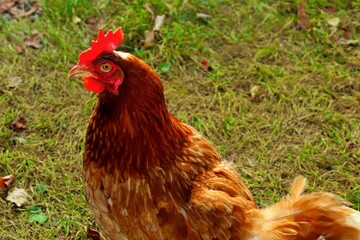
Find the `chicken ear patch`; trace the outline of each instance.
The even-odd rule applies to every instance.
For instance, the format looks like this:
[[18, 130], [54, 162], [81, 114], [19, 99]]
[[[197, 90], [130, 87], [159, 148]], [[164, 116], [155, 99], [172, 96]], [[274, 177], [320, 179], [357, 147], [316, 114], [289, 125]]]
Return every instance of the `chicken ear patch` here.
[[103, 29], [99, 30], [98, 36], [96, 41], [92, 41], [91, 46], [92, 47], [82, 52], [79, 56], [79, 60], [78, 65], [84, 65], [96, 59], [101, 53], [106, 52], [111, 52], [116, 49], [117, 46], [123, 41], [124, 37], [121, 26], [120, 28], [119, 28], [115, 31], [109, 30], [105, 36]]

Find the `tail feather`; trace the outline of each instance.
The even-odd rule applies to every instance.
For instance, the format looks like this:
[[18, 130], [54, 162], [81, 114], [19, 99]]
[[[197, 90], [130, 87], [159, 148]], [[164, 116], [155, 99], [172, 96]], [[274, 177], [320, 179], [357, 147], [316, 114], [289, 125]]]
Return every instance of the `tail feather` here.
[[258, 230], [253, 239], [268, 240], [314, 240], [318, 239], [335, 240], [360, 240], [360, 213], [348, 207], [350, 204], [343, 199], [333, 194], [320, 192], [309, 194], [303, 194], [306, 184], [306, 179], [300, 176], [295, 179], [290, 191], [291, 195], [286, 197], [282, 200], [274, 205], [261, 210], [254, 216], [253, 221], [257, 221]]

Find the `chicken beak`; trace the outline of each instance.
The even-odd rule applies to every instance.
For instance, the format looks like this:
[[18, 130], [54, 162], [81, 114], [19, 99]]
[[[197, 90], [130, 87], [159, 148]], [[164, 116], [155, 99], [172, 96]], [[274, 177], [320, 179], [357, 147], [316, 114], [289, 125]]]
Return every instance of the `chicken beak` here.
[[92, 77], [96, 78], [96, 76], [90, 72], [89, 71], [86, 66], [82, 66], [76, 65], [69, 71], [68, 76], [69, 79], [74, 78]]

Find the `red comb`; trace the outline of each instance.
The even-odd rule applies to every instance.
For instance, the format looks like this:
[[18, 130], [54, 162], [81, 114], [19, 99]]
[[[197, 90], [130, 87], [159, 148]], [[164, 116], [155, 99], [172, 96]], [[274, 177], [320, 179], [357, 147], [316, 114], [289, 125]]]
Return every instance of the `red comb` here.
[[92, 61], [96, 59], [98, 55], [104, 52], [111, 52], [116, 49], [117, 46], [123, 41], [124, 37], [121, 26], [115, 31], [109, 30], [105, 36], [103, 29], [99, 29], [99, 31], [98, 36], [96, 41], [92, 41], [91, 46], [92, 47], [84, 51], [79, 55], [78, 64], [82, 65]]

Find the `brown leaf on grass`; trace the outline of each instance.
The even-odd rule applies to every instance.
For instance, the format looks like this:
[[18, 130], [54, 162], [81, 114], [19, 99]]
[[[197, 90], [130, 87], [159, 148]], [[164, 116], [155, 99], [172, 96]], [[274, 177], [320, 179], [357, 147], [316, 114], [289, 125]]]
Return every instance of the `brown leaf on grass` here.
[[336, 17], [328, 19], [327, 18], [327, 22], [330, 27], [330, 31], [331, 31], [329, 35], [329, 39], [334, 42], [339, 42], [340, 44], [347, 45], [355, 45], [360, 41], [358, 40], [350, 39], [350, 34], [351, 34], [349, 26], [345, 25], [342, 25], [341, 22], [340, 18]]
[[13, 88], [14, 88], [20, 85], [23, 81], [21, 77], [17, 76], [11, 76], [13, 77], [8, 77], [7, 79], [8, 83], [8, 87]]
[[162, 27], [164, 23], [165, 17], [165, 15], [159, 15], [161, 16], [156, 16], [154, 26], [152, 30], [150, 31], [145, 31], [145, 35], [144, 48], [146, 48], [154, 42], [156, 34], [159, 34]]
[[339, 40], [340, 37], [338, 33], [337, 35], [338, 29], [338, 27], [340, 22], [340, 18], [336, 17], [332, 18], [327, 19], [327, 22], [330, 27], [330, 31], [331, 31], [329, 35], [329, 39], [332, 41], [336, 41]]
[[205, 60], [204, 59], [201, 63], [200, 68], [203, 72], [209, 72], [213, 70], [214, 69], [210, 66], [209, 65], [207, 61]]
[[27, 46], [37, 49], [39, 49], [43, 47], [40, 41], [40, 33], [38, 32], [36, 32], [30, 36], [25, 38], [24, 40], [24, 44]]
[[16, 119], [12, 121], [10, 125], [11, 125], [12, 128], [18, 130], [22, 130], [26, 129], [27, 125], [27, 120], [25, 118], [21, 117], [17, 117]]
[[19, 55], [24, 55], [24, 49], [18, 44], [17, 43], [15, 47], [17, 52]]
[[7, 195], [6, 200], [16, 204], [19, 208], [20, 207], [28, 202], [28, 193], [23, 189], [18, 188], [14, 188], [13, 191], [9, 192], [8, 197]]
[[307, 30], [312, 28], [313, 27], [313, 23], [309, 21], [308, 15], [306, 9], [307, 4], [303, 2], [300, 2], [298, 6], [298, 27], [302, 30]]
[[144, 47], [147, 48], [150, 44], [154, 42], [155, 36], [155, 35], [154, 31], [145, 31], [145, 40]]
[[327, 11], [325, 12], [330, 14], [337, 13], [338, 12], [337, 8], [333, 6], [328, 6], [324, 9]]
[[9, 188], [15, 177], [15, 174], [13, 174], [0, 178], [0, 189]]
[[10, 14], [11, 14], [16, 18], [20, 18], [29, 16], [36, 12], [39, 8], [39, 6], [38, 4], [34, 4], [28, 11], [23, 11], [25, 10], [20, 9], [16, 6], [13, 7], [8, 10]]
[[87, 229], [87, 238], [94, 240], [105, 240], [105, 239], [102, 235], [101, 233], [96, 230], [89, 227]]
[[97, 240], [100, 239], [100, 235], [98, 231], [95, 230], [90, 228], [91, 227], [88, 227], [87, 232], [87, 237], [93, 240]]
[[208, 62], [205, 60], [204, 59], [201, 63], [200, 69], [204, 72], [207, 72], [208, 66]]
[[342, 32], [343, 30], [343, 37], [345, 38], [349, 38], [351, 33], [350, 30], [351, 29], [347, 26], [343, 26], [339, 28]]
[[5, 1], [0, 1], [0, 14], [10, 9], [17, 1], [18, 0], [3, 0]]

